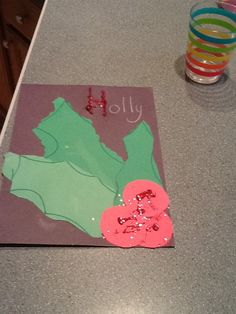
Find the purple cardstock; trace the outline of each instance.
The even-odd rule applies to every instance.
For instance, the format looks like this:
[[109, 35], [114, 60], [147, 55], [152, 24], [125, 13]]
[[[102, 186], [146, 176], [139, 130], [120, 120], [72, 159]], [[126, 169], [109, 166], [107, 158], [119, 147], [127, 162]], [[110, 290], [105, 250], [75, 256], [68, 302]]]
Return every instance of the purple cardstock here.
[[[138, 125], [143, 120], [148, 123], [152, 131], [154, 138], [154, 156], [159, 169], [160, 175], [164, 185], [165, 183], [160, 146], [152, 88], [140, 87], [119, 87], [97, 86], [59, 85], [37, 85], [23, 84], [21, 87], [12, 137], [10, 144], [9, 151], [21, 155], [34, 155], [43, 156], [44, 151], [40, 142], [32, 131], [46, 115], [53, 111], [52, 101], [58, 97], [62, 97], [72, 104], [74, 110], [80, 114], [92, 120], [93, 124], [103, 143], [116, 152], [125, 160], [127, 156], [122, 138]], [[39, 211], [34, 204], [28, 201], [17, 197], [9, 193], [11, 182], [2, 177], [2, 184], [0, 194], [0, 244], [7, 244], [38, 245], [70, 245], [93, 246], [111, 246], [111, 244], [101, 238], [93, 238], [86, 234], [67, 222], [52, 220]], [[101, 110], [95, 109], [93, 116], [86, 109], [89, 86], [92, 87], [92, 92], [94, 97], [99, 98], [101, 94], [101, 90], [105, 90], [107, 102], [107, 117], [103, 116]], [[168, 245], [173, 247], [173, 239]]]

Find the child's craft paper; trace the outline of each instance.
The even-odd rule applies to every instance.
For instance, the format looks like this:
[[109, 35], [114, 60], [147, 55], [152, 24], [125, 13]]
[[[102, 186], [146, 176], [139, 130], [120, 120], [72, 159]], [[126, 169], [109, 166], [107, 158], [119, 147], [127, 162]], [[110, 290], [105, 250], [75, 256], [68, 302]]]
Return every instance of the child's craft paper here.
[[165, 184], [153, 97], [151, 88], [109, 87], [95, 86], [29, 85], [22, 85], [9, 152], [5, 152], [2, 173], [4, 177], [0, 195], [0, 242], [7, 244], [76, 245], [135, 247], [144, 247], [153, 248], [165, 246], [173, 246], [173, 227], [169, 212], [169, 199], [165, 189]]

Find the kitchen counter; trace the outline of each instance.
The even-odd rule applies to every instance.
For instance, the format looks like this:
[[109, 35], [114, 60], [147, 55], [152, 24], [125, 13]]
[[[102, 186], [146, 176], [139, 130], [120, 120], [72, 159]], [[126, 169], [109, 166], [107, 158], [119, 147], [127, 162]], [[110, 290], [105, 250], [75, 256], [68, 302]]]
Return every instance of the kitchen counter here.
[[[203, 86], [186, 82], [183, 67], [183, 56], [186, 47], [189, 9], [197, 1], [145, 0], [140, 1], [96, 0], [81, 1], [73, 0], [50, 0], [46, 5], [33, 47], [21, 78], [22, 83], [61, 84], [88, 84], [126, 86], [152, 86], [154, 92], [165, 172], [167, 188], [171, 201], [171, 213], [174, 220], [176, 248], [150, 250], [146, 249], [38, 247], [0, 247], [0, 313], [103, 313], [153, 313], [170, 314], [235, 313], [236, 302], [235, 297], [235, 225], [236, 149], [236, 62], [235, 55], [230, 67], [230, 73], [213, 86]], [[8, 147], [16, 104], [16, 93], [2, 135], [1, 157]]]

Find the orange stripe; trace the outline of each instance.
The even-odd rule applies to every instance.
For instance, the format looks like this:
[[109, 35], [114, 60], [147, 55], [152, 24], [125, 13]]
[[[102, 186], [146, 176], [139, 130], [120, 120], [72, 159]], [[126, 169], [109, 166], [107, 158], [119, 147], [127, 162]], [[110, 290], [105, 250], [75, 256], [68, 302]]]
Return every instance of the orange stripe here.
[[187, 53], [186, 56], [187, 58], [190, 62], [191, 63], [203, 68], [210, 69], [222, 69], [226, 66], [228, 62], [226, 61], [219, 64], [209, 64], [202, 62], [200, 62], [196, 60], [193, 58], [192, 57], [190, 53]]
[[212, 61], [218, 63], [222, 62], [229, 61], [230, 55], [228, 54], [214, 53], [210, 52], [212, 53], [207, 52], [207, 53], [203, 50], [199, 48], [193, 48], [191, 44], [189, 43], [187, 51], [198, 58], [203, 59], [210, 61]]
[[197, 74], [202, 76], [211, 77], [215, 76], [220, 75], [225, 71], [221, 70], [223, 71], [213, 72], [205, 72], [195, 68], [186, 60], [186, 66], [193, 72]]

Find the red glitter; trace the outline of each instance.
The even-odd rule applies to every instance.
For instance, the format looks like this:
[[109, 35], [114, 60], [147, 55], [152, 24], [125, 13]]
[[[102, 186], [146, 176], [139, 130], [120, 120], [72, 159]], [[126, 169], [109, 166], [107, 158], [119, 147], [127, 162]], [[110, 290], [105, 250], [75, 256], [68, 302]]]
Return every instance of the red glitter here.
[[87, 99], [88, 97], [88, 102], [86, 108], [87, 111], [91, 114], [93, 114], [95, 108], [101, 108], [103, 116], [106, 116], [107, 114], [106, 108], [107, 104], [106, 95], [104, 90], [101, 91], [101, 95], [100, 99], [97, 99], [93, 98], [92, 93], [92, 89], [90, 86], [89, 91], [89, 93]]
[[136, 199], [139, 201], [140, 201], [146, 197], [149, 199], [147, 200], [149, 200], [157, 195], [151, 191], [153, 190], [149, 189], [136, 195]]

